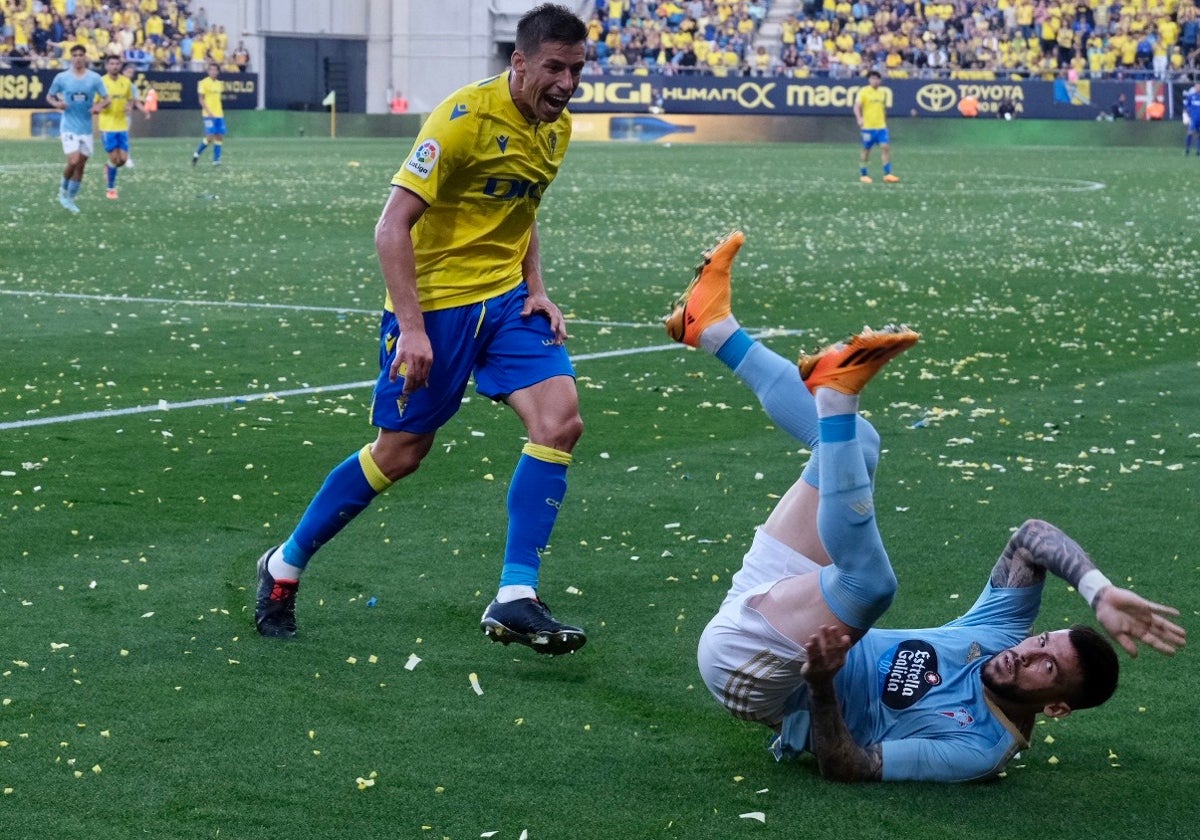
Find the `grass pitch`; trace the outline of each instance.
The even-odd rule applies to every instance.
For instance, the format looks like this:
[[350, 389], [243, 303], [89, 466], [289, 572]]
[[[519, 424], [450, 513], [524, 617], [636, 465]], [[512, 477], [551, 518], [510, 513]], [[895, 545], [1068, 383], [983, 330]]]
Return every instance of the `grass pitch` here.
[[[871, 324], [903, 320], [925, 337], [872, 384], [863, 400], [887, 448], [877, 484], [879, 520], [902, 586], [888, 626], [941, 624], [970, 605], [1013, 527], [1030, 515], [1050, 519], [1076, 537], [1113, 579], [1180, 607], [1194, 634], [1200, 595], [1194, 541], [1200, 447], [1200, 389], [1195, 164], [1174, 150], [910, 149], [897, 131], [897, 185], [859, 185], [853, 134], [844, 146], [576, 146], [543, 203], [540, 226], [547, 287], [569, 317], [586, 427], [543, 575], [543, 595], [563, 619], [584, 624], [591, 640], [578, 655], [552, 660], [486, 643], [477, 622], [499, 576], [506, 485], [523, 443], [517, 419], [475, 395], [440, 436], [423, 469], [391, 490], [314, 559], [300, 594], [301, 637], [289, 644], [259, 639], [250, 622], [254, 559], [286, 536], [329, 468], [372, 437], [366, 421], [382, 292], [371, 231], [409, 141], [230, 140], [222, 169], [189, 166], [190, 141], [134, 140], [135, 170], [121, 173], [119, 201], [103, 199], [102, 162], [92, 161], [76, 218], [54, 202], [62, 156], [52, 142], [0, 144], [5, 231], [0, 256], [0, 824], [3, 837], [310, 838], [636, 838], [991, 838], [1008, 827], [1062, 840], [1108, 836], [1194, 837], [1198, 743], [1195, 652], [1127, 660], [1119, 693], [1106, 707], [1038, 726], [1034, 745], [996, 786], [840, 786], [819, 780], [812, 760], [777, 765], [765, 751], [766, 731], [729, 718], [700, 684], [694, 646], [758, 525], [801, 468], [806, 454], [769, 423], [748, 392], [712, 358], [671, 345], [658, 323], [706, 247], [735, 225], [749, 234], [735, 271], [735, 308], [743, 323], [788, 357]], [[1049, 583], [1039, 630], [1088, 618], [1083, 602], [1058, 581]]]

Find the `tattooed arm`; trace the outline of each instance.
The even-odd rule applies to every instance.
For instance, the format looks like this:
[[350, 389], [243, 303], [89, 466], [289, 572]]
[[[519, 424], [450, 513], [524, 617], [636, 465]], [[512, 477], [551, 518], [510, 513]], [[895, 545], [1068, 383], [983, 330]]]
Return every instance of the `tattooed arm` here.
[[[1041, 584], [1048, 570], [1077, 588], [1087, 574], [1099, 570], [1080, 546], [1060, 529], [1042, 520], [1031, 519], [1026, 521], [1012, 536], [992, 571], [990, 581], [994, 588], [1016, 588]], [[1101, 576], [1102, 583], [1091, 596], [1090, 603], [1103, 627], [1131, 656], [1138, 656], [1138, 640], [1169, 656], [1186, 643], [1186, 631], [1165, 617], [1180, 615], [1177, 609], [1149, 601], [1130, 591], [1114, 585]]]
[[830, 626], [824, 626], [804, 645], [807, 657], [802, 673], [809, 687], [809, 703], [813, 748], [823, 777], [836, 781], [880, 781], [882, 777], [882, 748], [877, 744], [861, 747], [853, 740], [841, 712], [833, 679], [845, 662], [846, 653], [851, 645], [851, 639]]
[[995, 588], [1017, 588], [1041, 584], [1048, 570], [1076, 587], [1086, 573], [1097, 568], [1080, 546], [1060, 529], [1042, 520], [1029, 519], [1013, 534], [991, 573], [990, 582]]

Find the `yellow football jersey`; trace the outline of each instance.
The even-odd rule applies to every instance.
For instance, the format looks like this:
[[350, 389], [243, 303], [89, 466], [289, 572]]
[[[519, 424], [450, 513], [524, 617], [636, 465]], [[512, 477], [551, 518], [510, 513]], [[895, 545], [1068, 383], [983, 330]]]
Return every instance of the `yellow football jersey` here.
[[889, 92], [884, 87], [874, 88], [868, 85], [858, 89], [856, 96], [856, 104], [861, 104], [863, 120], [862, 128], [868, 130], [878, 130], [886, 127], [886, 106]]
[[[429, 311], [479, 302], [511, 290], [523, 280], [522, 267], [540, 199], [558, 172], [571, 137], [571, 115], [565, 110], [556, 122], [530, 125], [511, 99], [507, 72], [458, 90], [434, 109], [424, 124], [410, 154], [392, 180], [392, 185], [409, 190], [430, 205], [413, 229], [419, 300], [423, 310]], [[390, 296], [384, 306], [392, 310]]]
[[101, 132], [128, 131], [129, 126], [127, 111], [127, 107], [132, 98], [132, 83], [124, 75], [120, 75], [114, 80], [107, 74], [103, 74], [102, 80], [107, 92], [110, 102], [99, 114], [98, 127]]
[[223, 106], [221, 98], [223, 90], [223, 81], [206, 77], [198, 82], [197, 91], [202, 104], [202, 108], [206, 108], [209, 116], [214, 117], [223, 117]]

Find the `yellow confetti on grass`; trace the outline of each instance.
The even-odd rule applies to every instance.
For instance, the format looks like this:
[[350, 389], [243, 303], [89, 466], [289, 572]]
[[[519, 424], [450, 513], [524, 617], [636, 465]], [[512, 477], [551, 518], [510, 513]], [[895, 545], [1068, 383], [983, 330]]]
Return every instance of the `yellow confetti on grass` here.
[[477, 674], [473, 672], [469, 674], [469, 680], [472, 688], [477, 695], [481, 696], [483, 693]]

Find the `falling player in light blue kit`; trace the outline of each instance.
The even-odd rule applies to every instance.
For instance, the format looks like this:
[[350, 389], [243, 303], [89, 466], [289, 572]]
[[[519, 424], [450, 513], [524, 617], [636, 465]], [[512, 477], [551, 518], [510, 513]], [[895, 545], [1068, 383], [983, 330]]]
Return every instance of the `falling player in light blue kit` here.
[[873, 500], [874, 475], [881, 451], [879, 434], [857, 411], [860, 391], [887, 362], [916, 343], [918, 334], [904, 328], [871, 329], [793, 364], [746, 335], [730, 311], [730, 280], [733, 258], [745, 237], [736, 231], [711, 250], [665, 325], [673, 339], [712, 353], [750, 387], [774, 423], [813, 451], [808, 466], [758, 531], [721, 607], [701, 636], [697, 658], [705, 685], [732, 714], [774, 729], [773, 753], [780, 758], [807, 751], [816, 755], [822, 776], [839, 781], [971, 781], [996, 777], [1016, 751], [1027, 746], [1037, 713], [1056, 718], [1103, 702], [1115, 691], [1119, 659], [1102, 634], [1085, 624], [1028, 637], [1038, 611], [1047, 571], [1073, 584], [1093, 608], [1100, 625], [1132, 656], [1139, 641], [1169, 655], [1186, 642], [1186, 631], [1166, 618], [1179, 612], [1111, 584], [1076, 542], [1050, 523], [1030, 519], [1014, 532], [977, 601], [965, 615], [940, 627], [910, 630], [872, 629], [895, 595], [897, 582], [876, 525]]
[[1196, 153], [1200, 158], [1200, 80], [1195, 85], [1183, 95], [1182, 105], [1187, 126], [1187, 131], [1185, 141], [1185, 156], [1190, 154], [1194, 137], [1196, 141]]
[[79, 192], [86, 164], [94, 149], [92, 115], [100, 112], [110, 101], [101, 76], [88, 68], [86, 48], [80, 43], [70, 49], [72, 67], [55, 76], [47, 94], [48, 103], [63, 114], [60, 131], [63, 151], [68, 160], [63, 173], [59, 196], [60, 205], [74, 214], [80, 212], [75, 200]]

